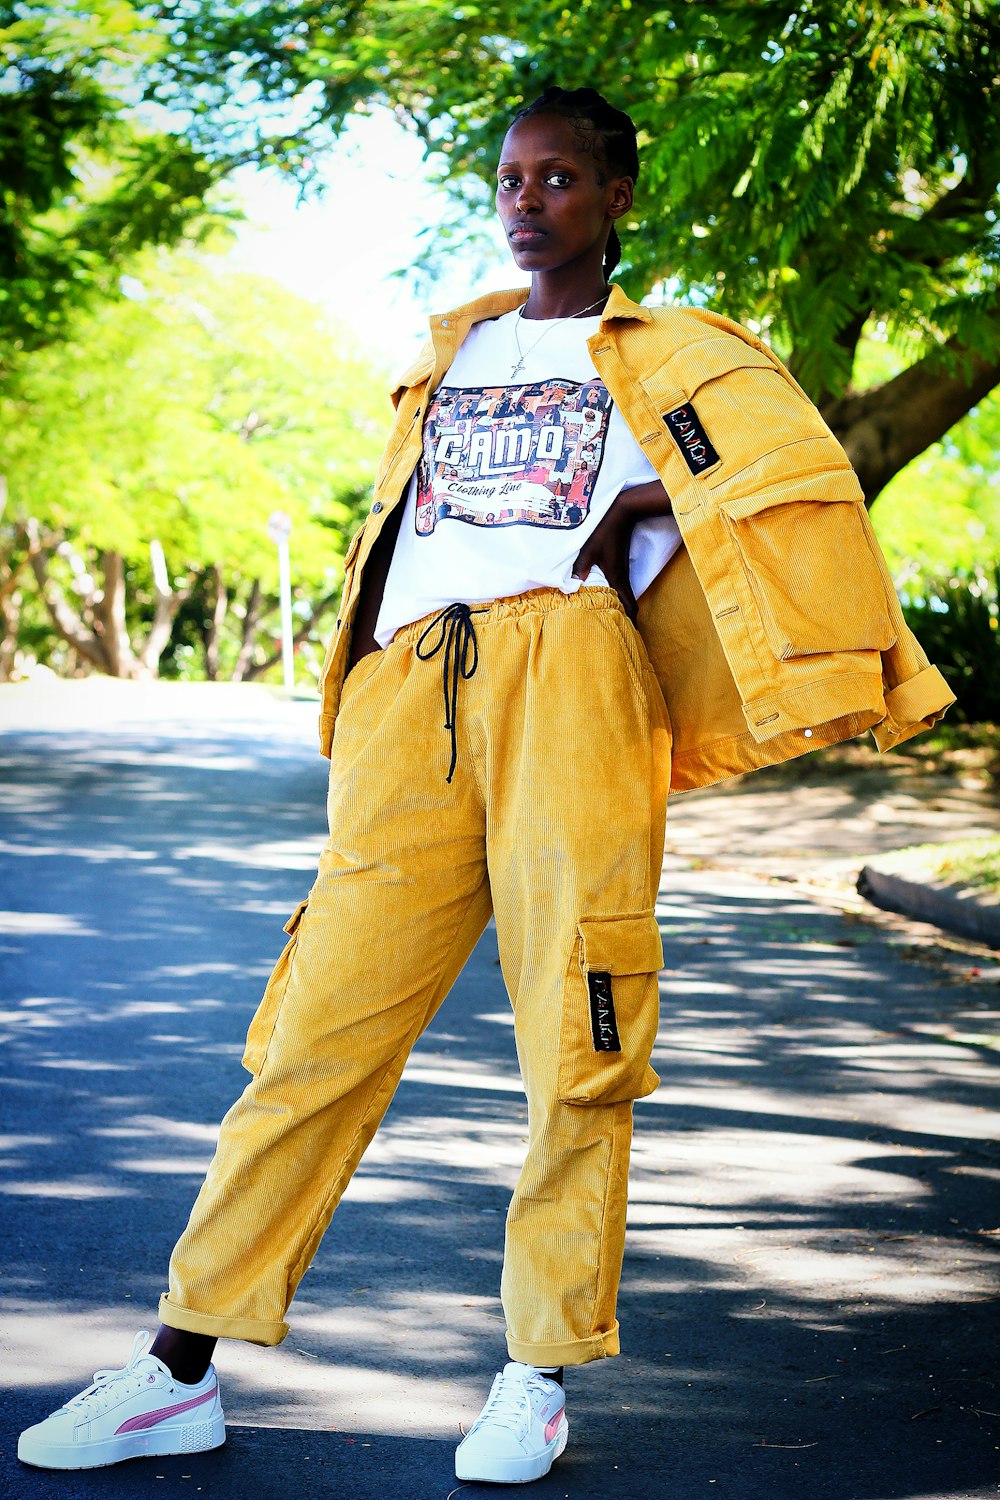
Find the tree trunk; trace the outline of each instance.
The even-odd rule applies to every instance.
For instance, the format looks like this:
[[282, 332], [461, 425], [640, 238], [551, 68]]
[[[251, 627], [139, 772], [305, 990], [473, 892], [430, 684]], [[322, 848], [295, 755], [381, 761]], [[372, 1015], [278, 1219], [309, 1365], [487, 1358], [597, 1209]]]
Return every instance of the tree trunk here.
[[228, 595], [225, 587], [223, 569], [219, 563], [215, 563], [211, 569], [212, 585], [211, 601], [212, 605], [211, 614], [205, 634], [205, 669], [208, 680], [217, 682], [219, 673], [219, 642], [228, 606]]
[[930, 354], [881, 385], [859, 393], [850, 393], [821, 405], [822, 414], [845, 449], [857, 473], [869, 507], [896, 473], [933, 443], [1000, 383], [1000, 360], [983, 358], [951, 340], [943, 353]]
[[[324, 597], [316, 606], [308, 621], [304, 622], [293, 635], [293, 647], [298, 645], [307, 638], [314, 626], [325, 612], [336, 603], [340, 596], [339, 590]], [[252, 680], [260, 676], [281, 661], [281, 646], [262, 661], [249, 666], [244, 680]]]
[[255, 579], [250, 589], [244, 614], [241, 646], [232, 675], [232, 682], [242, 682], [252, 665], [257, 632], [263, 601], [263, 597], [259, 579]]
[[191, 583], [181, 589], [172, 588], [162, 545], [155, 537], [150, 543], [150, 554], [156, 599], [154, 619], [139, 654], [139, 663], [142, 674], [154, 677], [158, 676], [160, 658], [169, 641], [177, 613], [191, 593]]
[[134, 654], [126, 625], [125, 559], [122, 554], [112, 550], [107, 550], [100, 553], [100, 565], [104, 588], [94, 604], [94, 631], [101, 639], [108, 663], [108, 674], [115, 677], [136, 678], [148, 675], [145, 666]]
[[120, 553], [108, 549], [100, 554], [102, 589], [98, 592], [89, 591], [84, 602], [92, 621], [92, 626], [83, 612], [73, 606], [62, 587], [48, 572], [53, 552], [59, 551], [69, 562], [79, 580], [89, 577], [84, 563], [65, 540], [57, 545], [51, 540], [43, 542], [39, 525], [34, 518], [29, 518], [23, 529], [27, 544], [28, 558], [42, 597], [56, 630], [81, 658], [109, 676], [137, 678], [147, 675], [144, 665], [134, 652], [127, 632], [125, 614], [125, 559]]
[[[14, 561], [12, 557], [0, 558], [0, 681], [7, 682], [11, 680], [17, 649], [21, 607], [20, 576], [28, 560], [27, 549], [23, 556]], [[5, 509], [7, 497], [7, 484], [5, 476], [0, 475], [0, 517]], [[14, 528], [15, 541], [21, 536], [20, 528]]]
[[57, 632], [88, 662], [102, 672], [110, 673], [109, 659], [105, 650], [103, 639], [88, 628], [78, 611], [72, 607], [59, 584], [49, 576], [48, 566], [55, 547], [43, 543], [37, 521], [30, 517], [24, 526], [29, 562], [41, 595]]
[[21, 594], [19, 588], [0, 586], [0, 682], [11, 682], [17, 651], [21, 601]]

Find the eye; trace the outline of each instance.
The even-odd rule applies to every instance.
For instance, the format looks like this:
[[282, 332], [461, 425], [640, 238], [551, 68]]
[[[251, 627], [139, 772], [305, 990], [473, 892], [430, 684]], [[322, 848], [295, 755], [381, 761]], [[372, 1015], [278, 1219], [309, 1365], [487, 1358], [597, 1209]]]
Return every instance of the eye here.
[[519, 185], [519, 180], [514, 174], [502, 174], [498, 176], [498, 188], [509, 191], [514, 189]]
[[558, 188], [565, 188], [571, 185], [572, 180], [569, 174], [563, 171], [554, 171], [549, 174], [546, 181], [551, 185]]

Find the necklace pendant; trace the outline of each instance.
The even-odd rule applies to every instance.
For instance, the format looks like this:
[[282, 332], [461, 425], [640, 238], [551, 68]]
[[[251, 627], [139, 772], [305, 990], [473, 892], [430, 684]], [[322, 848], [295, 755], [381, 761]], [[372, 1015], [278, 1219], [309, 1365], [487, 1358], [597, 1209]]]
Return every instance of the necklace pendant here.
[[511, 378], [512, 378], [519, 374], [524, 367], [524, 363], [523, 359], [519, 359], [511, 369]]

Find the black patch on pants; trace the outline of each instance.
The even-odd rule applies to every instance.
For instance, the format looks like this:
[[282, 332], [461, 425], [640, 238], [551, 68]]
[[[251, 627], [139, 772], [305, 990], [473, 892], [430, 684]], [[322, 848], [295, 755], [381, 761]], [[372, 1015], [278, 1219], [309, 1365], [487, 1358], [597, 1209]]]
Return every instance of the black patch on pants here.
[[712, 444], [692, 404], [690, 402], [663, 415], [663, 419], [676, 443], [691, 473], [696, 477], [719, 463], [719, 456]]
[[594, 1051], [622, 1052], [614, 1008], [611, 979], [610, 973], [589, 972], [587, 977]]

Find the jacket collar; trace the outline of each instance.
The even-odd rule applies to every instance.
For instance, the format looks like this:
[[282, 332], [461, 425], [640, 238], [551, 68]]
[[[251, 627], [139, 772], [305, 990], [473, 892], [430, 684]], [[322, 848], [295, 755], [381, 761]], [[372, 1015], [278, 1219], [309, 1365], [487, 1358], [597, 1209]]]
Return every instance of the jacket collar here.
[[[463, 338], [469, 327], [478, 322], [499, 317], [526, 303], [529, 291], [526, 286], [487, 294], [470, 302], [431, 318], [432, 333], [442, 329], [446, 334], [458, 329]], [[650, 311], [629, 298], [618, 284], [613, 284], [609, 298], [601, 317], [601, 325], [615, 319], [635, 320], [643, 322], [651, 322]]]
[[[414, 365], [410, 367], [392, 392], [393, 404], [398, 406], [404, 390], [430, 378], [430, 390], [435, 389], [453, 360], [455, 353], [473, 325], [479, 322], [500, 317], [526, 302], [530, 288], [521, 287], [490, 293], [430, 319], [431, 342], [421, 353]], [[618, 285], [614, 283], [600, 321], [601, 328], [615, 321], [652, 322], [652, 316], [649, 310], [630, 299]]]

